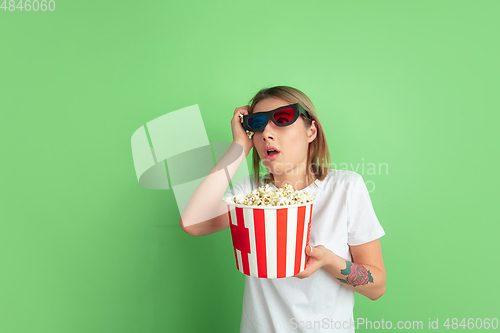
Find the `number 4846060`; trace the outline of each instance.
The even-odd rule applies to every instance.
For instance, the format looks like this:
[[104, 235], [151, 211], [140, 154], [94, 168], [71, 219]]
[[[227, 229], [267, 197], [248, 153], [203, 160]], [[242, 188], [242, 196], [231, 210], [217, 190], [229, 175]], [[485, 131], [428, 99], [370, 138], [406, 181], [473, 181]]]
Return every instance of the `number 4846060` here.
[[0, 8], [0, 9], [12, 11], [20, 10], [21, 11], [25, 10], [26, 11], [47, 11], [47, 10], [51, 11], [55, 11], [55, 1], [51, 0], [47, 1], [48, 0], [25, 0], [23, 6], [23, 0], [20, 0], [16, 6], [15, 0], [9, 0], [7, 4], [7, 0], [4, 0]]
[[451, 329], [456, 329], [460, 327], [464, 328], [473, 329], [490, 329], [488, 328], [496, 329], [500, 326], [497, 318], [492, 318], [491, 321], [488, 317], [483, 320], [482, 318], [469, 318], [467, 322], [465, 318], [463, 318], [459, 325], [457, 318], [452, 318], [450, 325], [450, 318], [447, 318], [443, 325], [448, 329], [453, 328]]

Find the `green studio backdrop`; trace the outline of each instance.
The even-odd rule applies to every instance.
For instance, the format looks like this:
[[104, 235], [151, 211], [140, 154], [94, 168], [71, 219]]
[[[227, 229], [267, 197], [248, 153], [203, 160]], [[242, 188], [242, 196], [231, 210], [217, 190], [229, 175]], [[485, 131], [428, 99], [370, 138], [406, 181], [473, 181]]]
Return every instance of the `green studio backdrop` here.
[[[230, 120], [236, 107], [245, 105], [260, 88], [286, 84], [303, 90], [313, 101], [326, 131], [334, 168], [357, 171], [366, 182], [378, 218], [386, 232], [381, 241], [387, 275], [387, 292], [375, 302], [356, 293], [354, 316], [372, 321], [422, 321], [426, 332], [429, 321], [439, 320], [439, 331], [446, 319], [499, 318], [498, 215], [498, 117], [500, 3], [496, 1], [290, 1], [284, 2], [250, 1], [166, 1], [55, 1], [55, 10], [24, 11], [6, 1], [0, 12], [0, 102], [1, 120], [0, 311], [0, 332], [12, 333], [27, 332], [239, 332], [245, 276], [236, 270], [229, 229], [203, 237], [191, 237], [179, 228], [179, 212], [172, 190], [154, 190], [141, 187], [136, 178], [130, 145], [132, 133], [147, 122], [178, 109], [198, 104], [210, 142], [232, 142]], [[178, 144], [189, 141], [189, 136], [178, 135]]]

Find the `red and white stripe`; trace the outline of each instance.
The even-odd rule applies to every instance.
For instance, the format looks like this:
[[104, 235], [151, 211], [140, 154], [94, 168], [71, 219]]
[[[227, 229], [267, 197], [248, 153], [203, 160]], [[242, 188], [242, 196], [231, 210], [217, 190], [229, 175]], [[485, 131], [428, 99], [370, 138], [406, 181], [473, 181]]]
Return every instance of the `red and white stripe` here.
[[288, 208], [266, 209], [232, 207], [228, 206], [229, 218], [237, 269], [246, 275], [264, 278], [283, 278], [297, 274], [305, 269], [308, 256], [305, 253], [305, 248], [309, 241], [313, 203], [304, 206]]

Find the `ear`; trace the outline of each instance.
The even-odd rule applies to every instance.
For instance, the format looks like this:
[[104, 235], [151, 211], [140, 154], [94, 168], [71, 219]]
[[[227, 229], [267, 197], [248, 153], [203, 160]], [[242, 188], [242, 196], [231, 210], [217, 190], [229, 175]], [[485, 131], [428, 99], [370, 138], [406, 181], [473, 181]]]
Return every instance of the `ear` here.
[[309, 143], [315, 140], [315, 139], [317, 135], [317, 131], [316, 124], [315, 120], [312, 120], [312, 123], [307, 133], [308, 137], [308, 141]]

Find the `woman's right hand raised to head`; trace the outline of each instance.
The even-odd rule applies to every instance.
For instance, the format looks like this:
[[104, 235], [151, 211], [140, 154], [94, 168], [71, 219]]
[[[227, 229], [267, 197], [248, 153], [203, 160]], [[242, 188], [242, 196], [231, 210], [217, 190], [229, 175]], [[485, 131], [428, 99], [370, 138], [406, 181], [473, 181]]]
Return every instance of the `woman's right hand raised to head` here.
[[233, 117], [231, 121], [233, 140], [234, 143], [238, 143], [242, 146], [247, 156], [250, 150], [254, 145], [253, 140], [248, 137], [245, 130], [242, 125], [240, 118], [240, 114], [244, 115], [248, 114], [249, 105], [244, 105], [246, 106], [238, 107], [235, 109]]

